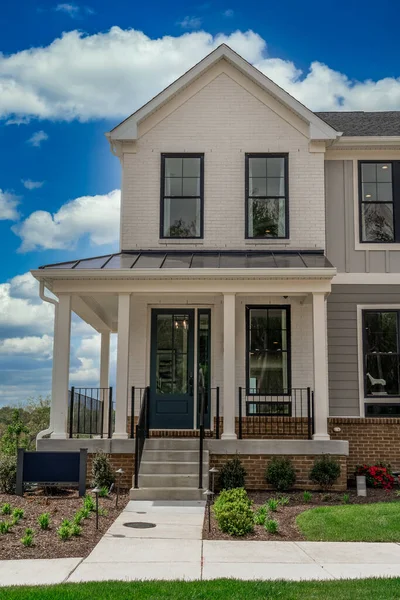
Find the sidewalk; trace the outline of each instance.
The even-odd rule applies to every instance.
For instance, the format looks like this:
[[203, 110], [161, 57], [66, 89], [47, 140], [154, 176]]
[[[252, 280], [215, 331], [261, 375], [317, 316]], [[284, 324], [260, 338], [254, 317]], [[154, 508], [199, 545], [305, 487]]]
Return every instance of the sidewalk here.
[[[233, 578], [245, 580], [310, 580], [347, 579], [373, 577], [400, 577], [400, 544], [391, 543], [266, 542], [250, 541], [201, 541], [204, 510], [204, 502], [135, 502], [131, 501], [86, 559], [67, 559], [0, 561], [0, 586], [13, 585], [32, 585], [89, 581], [120, 580], [128, 581], [150, 579], [169, 580], [178, 579], [191, 580], [202, 579]], [[124, 523], [155, 524], [147, 529], [126, 527]]]

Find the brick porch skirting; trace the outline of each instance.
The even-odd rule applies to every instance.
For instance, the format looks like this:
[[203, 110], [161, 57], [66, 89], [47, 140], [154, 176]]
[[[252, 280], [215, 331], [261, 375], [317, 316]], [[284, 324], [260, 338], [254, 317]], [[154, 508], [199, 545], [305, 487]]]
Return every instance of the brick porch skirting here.
[[[349, 444], [348, 469], [348, 479], [354, 479], [354, 472], [357, 465], [365, 463], [372, 464], [379, 462], [389, 463], [393, 470], [400, 470], [400, 418], [352, 418], [337, 417], [329, 419], [329, 432], [332, 440], [347, 440]], [[340, 428], [341, 432], [335, 432], [333, 428]]]
[[[128, 490], [132, 487], [133, 476], [134, 472], [134, 454], [108, 454], [112, 468], [115, 471], [122, 467], [124, 473], [121, 477], [121, 489]], [[93, 453], [88, 453], [87, 470], [87, 485], [90, 487], [92, 483], [92, 471]]]
[[[247, 473], [245, 481], [245, 487], [249, 490], [268, 490], [273, 488], [266, 483], [265, 477], [266, 467], [273, 457], [269, 455], [246, 455], [240, 454], [239, 457]], [[296, 481], [294, 489], [301, 489], [314, 490], [318, 488], [309, 479], [309, 473], [313, 465], [316, 458], [321, 458], [321, 455], [316, 456], [304, 455], [296, 455], [292, 456], [287, 456], [292, 462], [296, 472]], [[346, 456], [333, 456], [339, 462], [341, 471], [339, 479], [331, 489], [334, 491], [344, 491], [347, 487], [347, 479]], [[228, 459], [232, 458], [237, 455], [232, 455], [212, 454], [210, 457], [210, 468], [215, 467], [220, 470], [222, 466]]]

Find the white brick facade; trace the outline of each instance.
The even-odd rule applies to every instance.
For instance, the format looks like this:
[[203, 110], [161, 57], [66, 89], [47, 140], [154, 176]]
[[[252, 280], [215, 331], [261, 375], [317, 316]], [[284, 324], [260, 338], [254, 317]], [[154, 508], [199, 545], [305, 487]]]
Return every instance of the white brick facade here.
[[[203, 86], [183, 103], [175, 99], [174, 111], [150, 117], [153, 121], [143, 127], [135, 146], [135, 151], [123, 153], [123, 182], [121, 236], [121, 249], [177, 247], [233, 249], [261, 247], [323, 249], [325, 245], [324, 171], [324, 155], [322, 151], [310, 152], [308, 138], [305, 134], [304, 123], [296, 116], [280, 105], [281, 114], [277, 113], [276, 101], [228, 65], [218, 70], [216, 76]], [[204, 240], [159, 240], [160, 203], [160, 156], [162, 152], [203, 152], [205, 180], [204, 200]], [[289, 152], [289, 240], [255, 241], [245, 239], [245, 152]], [[274, 106], [273, 111], [267, 104]]]

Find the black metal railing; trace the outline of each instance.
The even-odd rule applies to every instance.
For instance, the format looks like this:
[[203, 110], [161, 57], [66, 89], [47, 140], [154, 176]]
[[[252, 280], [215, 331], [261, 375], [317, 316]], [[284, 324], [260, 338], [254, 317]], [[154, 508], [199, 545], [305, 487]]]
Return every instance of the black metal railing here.
[[314, 427], [313, 393], [310, 388], [292, 388], [280, 393], [267, 395], [258, 390], [252, 390], [252, 394], [247, 394], [243, 388], [239, 387], [238, 404], [238, 438], [268, 438], [277, 439], [281, 438], [294, 439], [312, 439]]
[[[138, 420], [136, 425], [135, 448], [135, 461], [134, 484], [135, 489], [139, 487], [139, 472], [143, 450], [146, 438], [149, 436], [149, 419], [150, 387], [144, 388], [140, 406]], [[134, 422], [134, 409], [131, 416], [131, 422]], [[133, 392], [131, 398], [135, 398], [135, 392]]]
[[[73, 386], [69, 392], [68, 429], [70, 439], [76, 436], [92, 437], [94, 436], [105, 437], [111, 437], [113, 428], [113, 413], [112, 388], [78, 388]], [[107, 415], [108, 425], [106, 428], [105, 417], [105, 409], [108, 405], [108, 411]]]
[[[204, 436], [205, 428], [204, 428], [206, 404], [205, 393], [200, 391], [199, 396], [199, 483], [198, 488], [201, 489], [203, 488], [203, 462], [204, 440]], [[209, 405], [210, 408], [210, 402]]]

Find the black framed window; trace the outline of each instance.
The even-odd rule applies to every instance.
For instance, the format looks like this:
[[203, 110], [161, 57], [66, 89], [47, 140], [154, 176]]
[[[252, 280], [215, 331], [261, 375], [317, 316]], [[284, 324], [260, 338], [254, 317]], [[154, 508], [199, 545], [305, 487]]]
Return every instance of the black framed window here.
[[204, 154], [188, 154], [161, 154], [161, 200], [160, 233], [161, 238], [203, 238], [204, 173]]
[[246, 238], [288, 238], [289, 234], [288, 178], [288, 154], [246, 154], [245, 170], [246, 190]]
[[246, 349], [247, 377], [246, 386], [248, 395], [288, 394], [291, 388], [290, 347], [290, 306], [263, 306], [246, 306]]
[[399, 310], [363, 310], [363, 337], [364, 359], [364, 397], [375, 397], [400, 396], [399, 357], [400, 344], [399, 339]]
[[359, 188], [360, 210], [360, 241], [366, 243], [389, 243], [400, 242], [400, 161], [359, 161]]

